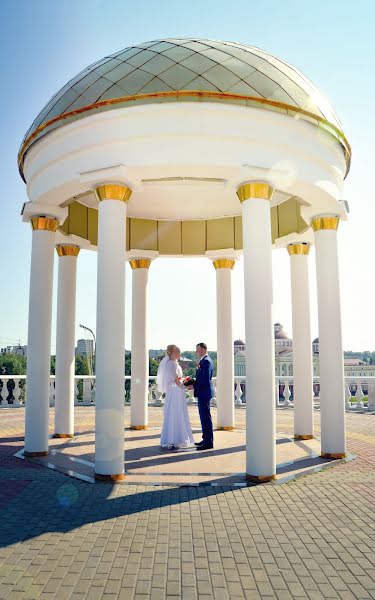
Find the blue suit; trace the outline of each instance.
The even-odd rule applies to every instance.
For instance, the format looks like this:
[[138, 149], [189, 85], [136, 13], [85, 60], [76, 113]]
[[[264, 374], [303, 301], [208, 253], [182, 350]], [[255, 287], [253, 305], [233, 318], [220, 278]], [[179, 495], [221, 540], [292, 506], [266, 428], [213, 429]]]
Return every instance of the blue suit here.
[[213, 431], [212, 420], [210, 410], [210, 401], [214, 394], [212, 381], [213, 369], [213, 364], [211, 358], [207, 355], [201, 359], [196, 372], [196, 381], [194, 387], [194, 394], [198, 401], [198, 406], [202, 429], [202, 434], [204, 443], [211, 445], [213, 444]]

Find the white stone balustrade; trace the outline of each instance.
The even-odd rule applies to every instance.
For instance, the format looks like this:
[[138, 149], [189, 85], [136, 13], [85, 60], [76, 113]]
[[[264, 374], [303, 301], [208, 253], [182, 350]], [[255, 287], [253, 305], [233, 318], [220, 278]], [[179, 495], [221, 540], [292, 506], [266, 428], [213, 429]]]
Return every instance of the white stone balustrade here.
[[[375, 377], [345, 377], [346, 405], [346, 410], [364, 410], [375, 411]], [[26, 375], [0, 375], [1, 388], [0, 393], [0, 407], [9, 406], [21, 406], [25, 405]], [[95, 405], [96, 380], [94, 376], [79, 376], [75, 376], [74, 393], [75, 405]], [[293, 377], [277, 376], [275, 380], [275, 407], [294, 407], [294, 397], [290, 395], [293, 384]], [[251, 389], [246, 388], [246, 376], [234, 376], [233, 401], [235, 406], [245, 408], [247, 398], [251, 398]], [[148, 403], [153, 406], [162, 406], [164, 402], [162, 395], [157, 389], [156, 376], [149, 376]], [[51, 374], [49, 392], [50, 406], [54, 406], [55, 398], [55, 376]], [[194, 396], [194, 390], [187, 390], [187, 404], [196, 404], [197, 400]], [[126, 392], [124, 387], [124, 404], [130, 404], [130, 390]], [[319, 407], [319, 395], [313, 394], [314, 406]], [[131, 380], [131, 376], [124, 376], [124, 385]], [[319, 377], [314, 377], [314, 388], [319, 384]], [[216, 378], [213, 378], [214, 391], [216, 388]], [[213, 397], [211, 404], [215, 406], [217, 402]], [[4, 383], [7, 391], [4, 391]]]

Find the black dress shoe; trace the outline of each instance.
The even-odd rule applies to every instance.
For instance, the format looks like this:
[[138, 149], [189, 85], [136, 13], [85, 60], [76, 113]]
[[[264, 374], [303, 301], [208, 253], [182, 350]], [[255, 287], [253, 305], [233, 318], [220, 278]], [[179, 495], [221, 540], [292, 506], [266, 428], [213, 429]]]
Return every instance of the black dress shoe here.
[[195, 442], [195, 446], [200, 446], [204, 444], [204, 441], [202, 440], [199, 442]]
[[201, 451], [199, 450], [204, 450], [213, 449], [213, 444], [207, 444], [203, 443], [205, 444], [199, 445], [197, 446], [196, 450]]

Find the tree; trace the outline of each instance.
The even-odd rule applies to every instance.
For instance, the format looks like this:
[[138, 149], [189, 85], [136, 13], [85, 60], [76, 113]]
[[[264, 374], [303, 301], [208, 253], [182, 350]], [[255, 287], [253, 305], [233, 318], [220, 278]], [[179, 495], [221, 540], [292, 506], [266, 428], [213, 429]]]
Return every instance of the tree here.
[[26, 359], [23, 355], [9, 354], [0, 354], [0, 374], [9, 375], [22, 375], [26, 374]]

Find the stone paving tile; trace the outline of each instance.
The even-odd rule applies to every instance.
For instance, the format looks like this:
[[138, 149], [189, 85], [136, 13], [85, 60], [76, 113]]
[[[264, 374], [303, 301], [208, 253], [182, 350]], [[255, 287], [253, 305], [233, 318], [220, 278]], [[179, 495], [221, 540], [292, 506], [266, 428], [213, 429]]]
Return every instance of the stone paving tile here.
[[[279, 600], [302, 598], [313, 600], [336, 598], [343, 600], [375, 598], [375, 416], [368, 414], [347, 414], [348, 450], [357, 455], [357, 459], [280, 486], [194, 488], [92, 485], [17, 459], [13, 455], [22, 447], [24, 409], [0, 409], [0, 600], [66, 599], [186, 600], [275, 598]], [[92, 431], [94, 411], [91, 407], [79, 407], [76, 411], [76, 429], [78, 433]], [[279, 410], [277, 414], [278, 430], [290, 435], [293, 428], [292, 410]], [[162, 410], [150, 407], [152, 424], [160, 425]], [[244, 425], [244, 410], [238, 409], [235, 414], [240, 427]], [[315, 413], [316, 429], [319, 432], [319, 413]], [[190, 414], [197, 420], [193, 407]]]

